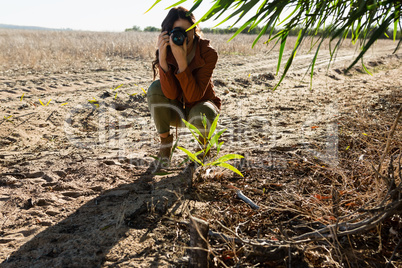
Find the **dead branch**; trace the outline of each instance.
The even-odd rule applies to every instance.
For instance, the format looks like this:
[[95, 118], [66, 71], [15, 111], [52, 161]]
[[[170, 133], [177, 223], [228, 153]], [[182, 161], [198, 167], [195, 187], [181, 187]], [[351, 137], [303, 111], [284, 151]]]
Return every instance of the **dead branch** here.
[[377, 168], [378, 173], [380, 172], [382, 163], [384, 161], [385, 157], [388, 152], [392, 137], [394, 133], [400, 117], [402, 113], [402, 106], [399, 110], [392, 127], [389, 133], [387, 140], [386, 146], [382, 156], [379, 163], [378, 170]]
[[209, 224], [205, 221], [195, 217], [190, 216], [189, 228], [190, 236], [190, 254], [189, 267], [205, 268], [208, 267], [208, 238]]

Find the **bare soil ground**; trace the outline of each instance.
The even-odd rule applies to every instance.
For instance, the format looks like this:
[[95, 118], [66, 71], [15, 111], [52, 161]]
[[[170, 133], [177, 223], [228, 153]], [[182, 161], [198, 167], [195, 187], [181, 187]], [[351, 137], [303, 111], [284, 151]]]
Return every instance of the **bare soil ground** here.
[[[363, 232], [340, 237], [273, 247], [275, 241], [289, 241], [302, 234], [363, 215], [361, 209], [373, 209], [384, 197], [388, 188], [374, 179], [371, 163], [378, 165], [388, 134], [402, 101], [402, 77], [401, 52], [391, 55], [396, 44], [386, 43], [370, 51], [365, 60], [372, 77], [356, 66], [347, 76], [341, 72], [357, 54], [353, 49], [341, 49], [334, 64], [327, 71], [328, 53], [323, 51], [316, 68], [312, 88], [306, 72], [313, 54], [306, 53], [298, 55], [290, 72], [277, 91], [271, 91], [280, 77], [275, 75], [277, 60], [275, 54], [257, 53], [253, 55], [221, 55], [214, 76], [216, 91], [223, 101], [219, 129], [225, 129], [223, 153], [239, 153], [245, 155], [245, 160], [234, 164], [244, 173], [244, 179], [222, 169], [213, 169], [201, 178], [192, 179], [190, 165], [181, 163], [185, 158], [185, 154], [175, 151], [173, 165], [163, 173], [153, 174], [150, 165], [158, 147], [158, 141], [143, 91], [152, 81], [151, 62], [133, 58], [127, 68], [95, 69], [48, 72], [20, 68], [0, 72], [0, 267], [185, 267], [188, 255], [189, 237], [186, 222], [191, 214], [209, 222], [211, 230], [235, 237], [271, 241], [266, 247], [255, 247], [245, 243], [226, 242], [214, 237], [209, 238], [211, 262], [218, 267], [355, 267], [384, 267], [392, 257], [390, 267], [402, 267], [401, 244], [402, 218], [397, 214]], [[402, 129], [398, 123], [386, 162], [401, 155]], [[179, 129], [180, 146], [192, 148], [196, 145], [187, 131]], [[238, 188], [261, 208], [256, 211], [235, 196]], [[396, 185], [402, 182], [396, 177]]]

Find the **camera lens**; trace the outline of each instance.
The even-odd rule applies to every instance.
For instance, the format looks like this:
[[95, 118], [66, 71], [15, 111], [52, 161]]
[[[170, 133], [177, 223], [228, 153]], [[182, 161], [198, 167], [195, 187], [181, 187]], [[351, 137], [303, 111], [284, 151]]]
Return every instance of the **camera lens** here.
[[186, 31], [179, 27], [175, 27], [170, 33], [172, 35], [172, 39], [175, 44], [179, 46], [183, 45], [184, 42], [187, 35]]

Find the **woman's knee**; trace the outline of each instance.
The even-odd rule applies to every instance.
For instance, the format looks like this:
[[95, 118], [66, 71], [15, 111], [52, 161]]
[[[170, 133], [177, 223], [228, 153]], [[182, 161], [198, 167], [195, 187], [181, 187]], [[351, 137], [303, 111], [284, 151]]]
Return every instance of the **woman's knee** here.
[[156, 95], [160, 95], [164, 96], [164, 95], [162, 91], [160, 80], [155, 80], [149, 87], [147, 91], [147, 97], [151, 97]]
[[207, 101], [208, 102], [203, 102], [198, 104], [191, 109], [188, 116], [189, 122], [198, 127], [202, 127], [202, 119], [204, 114], [207, 120], [207, 127], [208, 129], [217, 115], [218, 114], [218, 110], [211, 102]]

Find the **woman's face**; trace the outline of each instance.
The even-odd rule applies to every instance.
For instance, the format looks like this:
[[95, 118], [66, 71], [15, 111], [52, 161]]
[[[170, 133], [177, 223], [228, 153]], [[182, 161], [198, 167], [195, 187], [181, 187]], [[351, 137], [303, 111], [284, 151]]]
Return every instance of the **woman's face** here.
[[[186, 30], [192, 26], [192, 24], [188, 21], [184, 19], [179, 19], [173, 24], [173, 28], [179, 27], [185, 30]], [[191, 47], [193, 44], [195, 29], [196, 28], [194, 28], [187, 32], [188, 47]]]

